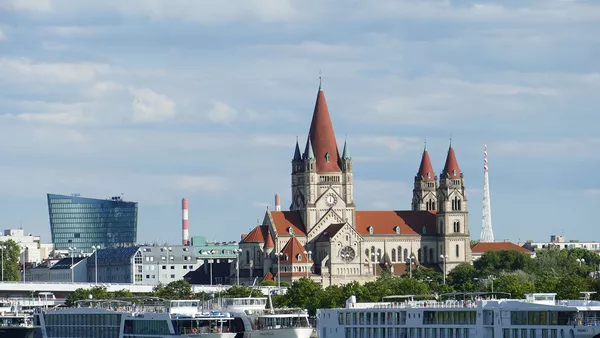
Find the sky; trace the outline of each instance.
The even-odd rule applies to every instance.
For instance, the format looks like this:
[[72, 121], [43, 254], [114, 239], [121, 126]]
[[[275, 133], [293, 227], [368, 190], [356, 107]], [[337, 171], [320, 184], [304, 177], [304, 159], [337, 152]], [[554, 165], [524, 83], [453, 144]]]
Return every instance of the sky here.
[[410, 209], [412, 186], [426, 138], [436, 175], [443, 168], [450, 137], [467, 184], [469, 208], [469, 226], [472, 239], [478, 239], [481, 232], [484, 142], [488, 144], [493, 228], [497, 240], [549, 240], [550, 234], [564, 234], [568, 239], [599, 240], [597, 209], [600, 204], [599, 153], [600, 62], [600, 3], [596, 1], [558, 0], [412, 0], [301, 0], [246, 0], [214, 1], [192, 0], [0, 0], [0, 224], [4, 229], [22, 227], [50, 242], [46, 193], [77, 194], [100, 199], [122, 194], [124, 199], [139, 202], [138, 241], [181, 242], [181, 198], [189, 198], [190, 236], [201, 235], [216, 241], [238, 240], [263, 218], [267, 205], [273, 207], [273, 194], [281, 193], [283, 209], [289, 207], [291, 162], [296, 138], [305, 143], [319, 83], [319, 71], [340, 148], [346, 137], [353, 156], [357, 210]]

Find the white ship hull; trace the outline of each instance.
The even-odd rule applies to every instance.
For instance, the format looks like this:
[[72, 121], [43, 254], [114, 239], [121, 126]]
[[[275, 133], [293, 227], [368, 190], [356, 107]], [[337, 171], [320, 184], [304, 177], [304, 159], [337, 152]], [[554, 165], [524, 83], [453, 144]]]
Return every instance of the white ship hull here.
[[310, 338], [314, 328], [285, 328], [287, 329], [282, 329], [264, 330], [248, 332], [244, 334], [244, 338]]

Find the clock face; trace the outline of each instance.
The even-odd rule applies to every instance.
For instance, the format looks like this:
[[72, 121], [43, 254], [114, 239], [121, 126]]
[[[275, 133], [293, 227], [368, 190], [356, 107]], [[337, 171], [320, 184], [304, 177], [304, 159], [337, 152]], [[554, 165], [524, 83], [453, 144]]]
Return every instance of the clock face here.
[[336, 204], [337, 200], [337, 197], [331, 194], [327, 196], [325, 202], [326, 202], [328, 206], [332, 206]]
[[355, 252], [353, 248], [349, 246], [346, 246], [340, 250], [340, 256], [342, 260], [343, 261], [347, 263], [353, 261], [355, 257]]

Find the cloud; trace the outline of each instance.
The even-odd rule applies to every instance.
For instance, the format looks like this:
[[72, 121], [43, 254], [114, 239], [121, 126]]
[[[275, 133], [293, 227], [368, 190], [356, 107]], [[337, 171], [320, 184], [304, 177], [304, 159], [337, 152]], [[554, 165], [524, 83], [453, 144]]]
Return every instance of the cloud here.
[[566, 157], [583, 158], [600, 158], [599, 154], [597, 150], [600, 146], [600, 138], [564, 138], [566, 139], [546, 140], [516, 140], [492, 142], [488, 147], [494, 151], [494, 156], [508, 156], [545, 157], [549, 157], [562, 158]]
[[84, 114], [79, 111], [73, 111], [69, 112], [55, 113], [38, 114], [24, 113], [16, 115], [17, 118], [25, 122], [44, 123], [63, 125], [77, 125], [82, 124], [88, 121]]
[[11, 9], [11, 10], [22, 11], [43, 12], [47, 12], [52, 10], [53, 6], [53, 0], [2, 0], [0, 3], [0, 8]]
[[99, 76], [107, 74], [111, 71], [111, 67], [107, 65], [88, 62], [76, 62], [72, 63], [64, 62], [35, 62], [28, 58], [0, 58], [0, 76], [11, 81], [16, 82], [26, 81], [52, 83], [80, 83], [91, 82], [97, 79]]
[[211, 122], [218, 123], [226, 124], [234, 122], [238, 116], [238, 111], [226, 104], [220, 101], [215, 101], [211, 109], [207, 112], [207, 117]]
[[165, 95], [156, 93], [152, 90], [145, 88], [141, 89], [135, 89], [130, 93], [134, 96], [132, 107], [133, 112], [132, 119], [133, 121], [142, 123], [147, 122], [158, 122], [170, 119], [175, 116], [175, 102]]

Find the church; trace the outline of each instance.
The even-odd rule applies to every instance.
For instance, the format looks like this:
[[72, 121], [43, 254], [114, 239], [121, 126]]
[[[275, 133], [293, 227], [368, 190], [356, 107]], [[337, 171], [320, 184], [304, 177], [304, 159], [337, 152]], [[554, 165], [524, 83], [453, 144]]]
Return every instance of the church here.
[[447, 274], [456, 265], [471, 261], [470, 238], [468, 223], [468, 207], [464, 177], [459, 167], [454, 150], [450, 144], [443, 171], [437, 177], [425, 148], [415, 177], [411, 210], [393, 210], [359, 211], [355, 204], [353, 184], [353, 163], [347, 140], [340, 154], [323, 89], [320, 85], [306, 143], [302, 149], [297, 140], [291, 164], [291, 204], [288, 211], [281, 211], [278, 204], [274, 210], [267, 209], [263, 221], [250, 232], [243, 235], [240, 242], [239, 273], [242, 284], [251, 284], [256, 279], [292, 282], [302, 278], [309, 278], [325, 286], [356, 281], [363, 283], [375, 279], [386, 268], [396, 275], [404, 274], [420, 266], [430, 267]]

